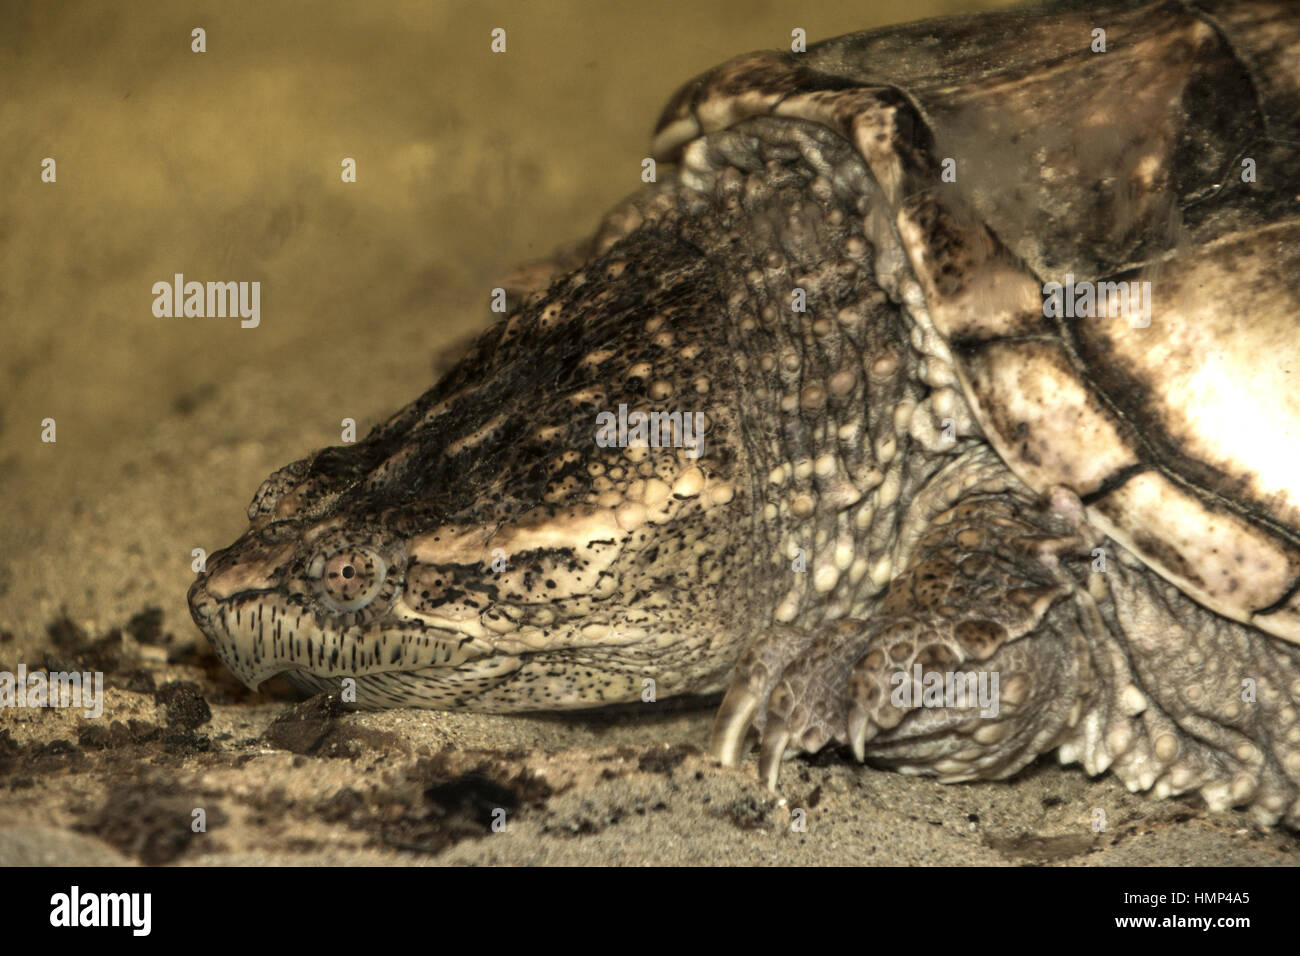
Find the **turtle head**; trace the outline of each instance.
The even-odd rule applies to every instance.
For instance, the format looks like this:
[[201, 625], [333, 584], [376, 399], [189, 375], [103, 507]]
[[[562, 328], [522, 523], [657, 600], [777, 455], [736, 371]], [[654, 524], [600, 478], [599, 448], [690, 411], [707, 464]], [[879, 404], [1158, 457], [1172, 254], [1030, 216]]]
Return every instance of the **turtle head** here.
[[729, 599], [707, 600], [740, 557], [730, 543], [745, 490], [736, 486], [728, 412], [717, 400], [733, 391], [700, 370], [726, 367], [708, 355], [718, 343], [692, 337], [686, 318], [716, 306], [699, 257], [662, 239], [639, 237], [566, 277], [488, 331], [441, 383], [354, 445], [328, 448], [279, 470], [264, 482], [249, 507], [250, 526], [234, 544], [211, 555], [189, 594], [192, 615], [225, 663], [250, 687], [279, 672], [305, 689], [346, 690], [343, 679], [354, 678], [358, 704], [516, 710], [582, 707], [640, 699], [652, 679], [656, 695], [717, 685], [731, 658], [720, 657], [716, 682], [688, 666], [703, 641], [716, 640]]

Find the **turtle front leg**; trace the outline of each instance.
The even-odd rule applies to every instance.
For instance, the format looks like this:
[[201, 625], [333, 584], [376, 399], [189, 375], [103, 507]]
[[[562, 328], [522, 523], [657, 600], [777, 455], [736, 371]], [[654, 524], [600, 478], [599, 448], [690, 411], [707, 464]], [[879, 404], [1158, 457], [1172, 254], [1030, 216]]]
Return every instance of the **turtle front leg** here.
[[880, 609], [867, 620], [842, 620], [811, 629], [780, 627], [762, 633], [737, 664], [737, 674], [720, 707], [710, 741], [712, 752], [727, 765], [738, 765], [753, 730], [761, 736], [760, 776], [775, 790], [781, 757], [817, 751], [831, 741], [850, 745], [856, 755], [906, 772], [935, 775], [946, 781], [1008, 777], [1050, 747], [1077, 713], [1089, 685], [1087, 631], [1096, 612], [1068, 569], [1063, 556], [1087, 555], [1086, 544], [1058, 512], [1009, 495], [976, 495], [934, 517], [906, 568], [892, 581]]

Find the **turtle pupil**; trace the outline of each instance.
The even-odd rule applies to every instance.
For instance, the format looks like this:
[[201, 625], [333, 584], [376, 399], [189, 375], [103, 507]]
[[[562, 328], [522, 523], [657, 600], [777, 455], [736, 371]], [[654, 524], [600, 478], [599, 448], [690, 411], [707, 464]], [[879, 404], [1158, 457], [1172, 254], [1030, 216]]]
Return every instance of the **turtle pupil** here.
[[352, 579], [355, 575], [355, 569], [350, 565], [342, 567], [342, 576], [346, 579]]

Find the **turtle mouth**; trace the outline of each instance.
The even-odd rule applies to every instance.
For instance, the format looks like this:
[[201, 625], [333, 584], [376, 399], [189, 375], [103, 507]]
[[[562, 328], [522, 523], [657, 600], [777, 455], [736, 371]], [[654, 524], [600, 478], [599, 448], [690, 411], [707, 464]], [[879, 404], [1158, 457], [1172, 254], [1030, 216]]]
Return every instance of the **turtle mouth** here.
[[189, 588], [188, 601], [192, 618], [219, 657], [244, 684], [254, 691], [266, 678], [301, 671], [316, 689], [340, 689], [343, 679], [433, 670], [448, 672], [494, 655], [494, 648], [472, 635], [414, 620], [405, 620], [389, 615], [367, 621], [359, 619], [359, 612], [323, 613], [313, 595], [286, 595], [278, 591], [252, 590], [228, 594], [213, 590], [208, 579], [200, 578]]
[[362, 674], [341, 679], [336, 676], [319, 674], [303, 668], [289, 669], [279, 674], [303, 694], [339, 693], [342, 680], [350, 681], [351, 694], [343, 694], [344, 702], [359, 709], [381, 709], [412, 706], [436, 709], [472, 709], [501, 710], [500, 704], [483, 706], [482, 700], [521, 671], [525, 665], [521, 658], [493, 655], [475, 659], [456, 667], [429, 667], [417, 670], [399, 670]]
[[281, 591], [251, 591], [218, 597], [202, 577], [189, 588], [190, 614], [223, 663], [252, 691], [271, 677], [282, 676], [304, 694], [337, 693], [346, 706], [367, 709], [412, 707], [500, 712], [585, 708], [635, 700], [642, 694], [645, 665], [630, 664], [617, 653], [582, 645], [563, 625], [530, 628], [527, 637], [500, 645], [501, 635], [486, 631], [482, 637], [419, 619], [401, 617], [401, 602], [381, 620], [338, 628], [336, 616], [322, 611], [311, 594], [285, 596]]

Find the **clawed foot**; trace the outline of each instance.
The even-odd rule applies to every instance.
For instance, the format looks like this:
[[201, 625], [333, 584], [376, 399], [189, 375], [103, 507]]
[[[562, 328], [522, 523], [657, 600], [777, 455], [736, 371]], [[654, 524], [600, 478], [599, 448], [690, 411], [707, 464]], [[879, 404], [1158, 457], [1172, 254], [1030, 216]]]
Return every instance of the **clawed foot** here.
[[[1047, 747], [1074, 702], [1053, 691], [1076, 656], [1071, 643], [1077, 630], [1068, 601], [1048, 624], [1048, 612], [1075, 588], [1061, 561], [1079, 551], [1080, 539], [1052, 515], [1029, 503], [1019, 509], [1001, 498], [976, 495], [935, 518], [906, 569], [892, 580], [887, 593], [868, 620], [840, 620], [809, 630], [786, 626], [763, 632], [738, 663], [735, 679], [724, 698], [710, 738], [711, 751], [726, 765], [738, 766], [753, 734], [761, 742], [759, 776], [775, 790], [781, 758], [818, 751], [831, 742], [848, 745], [862, 761], [871, 742], [874, 756], [899, 768], [952, 781], [1009, 774]], [[1069, 500], [1056, 505], [1069, 512]]]
[[[871, 621], [845, 620], [828, 626], [816, 634], [796, 628], [780, 628], [764, 633], [738, 663], [736, 677], [721, 703], [710, 739], [710, 749], [724, 765], [738, 766], [755, 734], [760, 742], [759, 775], [775, 791], [782, 759], [804, 753], [815, 753], [831, 742], [850, 746], [858, 760], [865, 760], [867, 743], [883, 732], [895, 729], [909, 712], [918, 708], [922, 697], [914, 677], [917, 664], [923, 672], [952, 672], [965, 662], [985, 661], [1009, 636], [1003, 625], [987, 620], [928, 620], [925, 614]], [[964, 707], [950, 713], [950, 720], [978, 720]]]
[[718, 711], [710, 740], [710, 749], [726, 766], [738, 766], [756, 732], [761, 741], [760, 776], [775, 790], [780, 760], [787, 753], [816, 752], [830, 740], [843, 739], [842, 695], [835, 693], [816, 694], [814, 685], [827, 683], [813, 681], [815, 670], [799, 663], [813, 659], [826, 662], [834, 636], [862, 630], [862, 622], [846, 621], [837, 626], [830, 635], [820, 636], [812, 632], [792, 627], [777, 628], [763, 634], [748, 650], [737, 665], [737, 674]]

